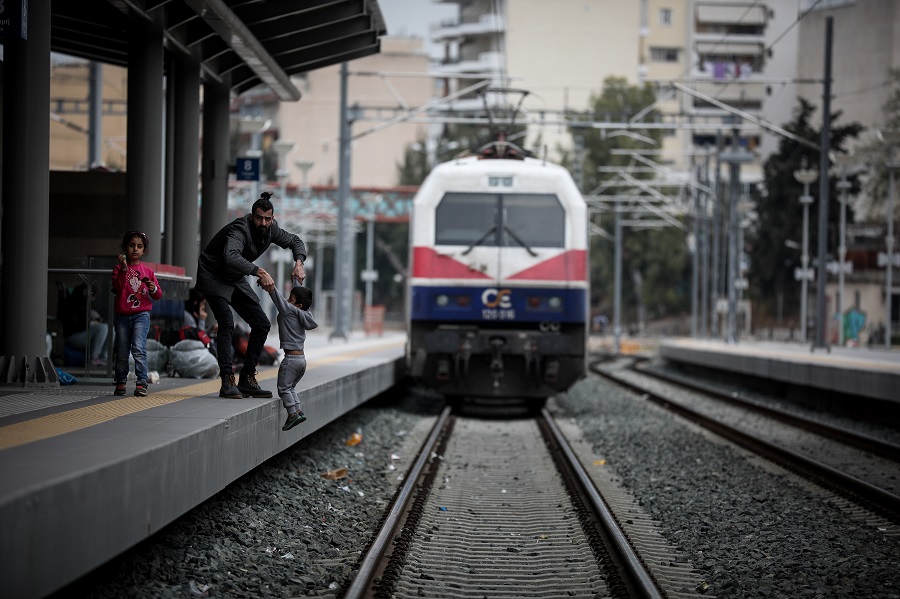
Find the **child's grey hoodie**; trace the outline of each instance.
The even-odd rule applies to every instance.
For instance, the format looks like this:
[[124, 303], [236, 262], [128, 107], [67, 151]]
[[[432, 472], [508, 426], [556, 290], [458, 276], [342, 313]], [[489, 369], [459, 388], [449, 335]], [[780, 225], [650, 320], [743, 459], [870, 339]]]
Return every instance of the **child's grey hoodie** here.
[[306, 337], [306, 331], [317, 328], [317, 324], [308, 310], [302, 310], [296, 306], [287, 302], [282, 296], [273, 289], [269, 293], [278, 310], [277, 320], [279, 331], [280, 347], [285, 350], [303, 350]]

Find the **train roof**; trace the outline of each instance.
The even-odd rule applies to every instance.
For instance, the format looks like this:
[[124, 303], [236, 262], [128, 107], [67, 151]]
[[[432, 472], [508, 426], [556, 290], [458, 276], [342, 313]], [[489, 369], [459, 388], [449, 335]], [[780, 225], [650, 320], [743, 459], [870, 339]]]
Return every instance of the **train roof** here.
[[417, 201], [426, 196], [432, 197], [442, 191], [475, 192], [489, 189], [501, 193], [527, 192], [536, 193], [555, 193], [566, 203], [583, 203], [584, 201], [568, 170], [560, 165], [545, 160], [533, 158], [507, 159], [483, 158], [471, 155], [450, 160], [435, 166], [421, 186], [417, 195]]

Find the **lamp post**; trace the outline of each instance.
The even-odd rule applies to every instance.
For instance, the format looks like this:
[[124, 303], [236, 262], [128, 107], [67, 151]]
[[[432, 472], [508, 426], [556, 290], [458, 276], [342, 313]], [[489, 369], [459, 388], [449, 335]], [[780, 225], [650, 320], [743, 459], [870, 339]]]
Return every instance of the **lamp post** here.
[[886, 165], [889, 172], [889, 187], [886, 242], [886, 282], [885, 286], [886, 312], [886, 323], [885, 348], [891, 350], [892, 322], [892, 269], [896, 257], [893, 252], [894, 240], [893, 230], [894, 210], [895, 169], [898, 165], [894, 160], [894, 147], [900, 143], [900, 131], [894, 130], [879, 130], [878, 135], [880, 141], [888, 146], [888, 160]]
[[809, 192], [809, 186], [818, 179], [818, 172], [814, 169], [807, 168], [807, 158], [803, 156], [800, 169], [794, 171], [794, 177], [799, 183], [803, 184], [804, 190], [800, 200], [803, 205], [803, 216], [801, 269], [795, 271], [795, 279], [801, 280], [801, 338], [804, 343], [807, 339], [808, 281], [812, 280], [814, 272], [809, 266], [809, 241], [808, 237], [809, 205], [814, 201]]
[[744, 246], [744, 233], [746, 229], [750, 224], [752, 206], [750, 198], [747, 194], [742, 194], [737, 207], [739, 219], [738, 227], [737, 256], [738, 265], [737, 270], [738, 278], [735, 282], [735, 288], [737, 292], [737, 310], [739, 314], [743, 312], [744, 316], [742, 323], [743, 327], [737, 327], [735, 335], [737, 340], [740, 335], [740, 328], [750, 330], [749, 316], [749, 312], [744, 312], [741, 307], [743, 303], [743, 292], [748, 289], [748, 281], [745, 275]]
[[849, 155], [840, 155], [831, 153], [831, 161], [839, 166], [840, 181], [836, 184], [840, 193], [839, 197], [840, 207], [839, 244], [838, 251], [839, 261], [838, 268], [839, 282], [836, 309], [839, 319], [839, 325], [838, 338], [840, 347], [844, 345], [844, 304], [843, 300], [845, 272], [852, 272], [852, 263], [846, 264], [846, 205], [848, 200], [847, 192], [852, 186], [847, 177], [856, 167], [856, 157]]
[[740, 276], [738, 272], [738, 249], [737, 245], [738, 225], [738, 215], [737, 210], [740, 191], [740, 164], [753, 161], [753, 154], [740, 147], [738, 132], [734, 129], [730, 151], [720, 153], [719, 159], [730, 164], [729, 220], [728, 225], [728, 305], [726, 342], [731, 343], [736, 343], [736, 327], [737, 291], [735, 284]]
[[366, 193], [361, 198], [367, 209], [366, 266], [366, 271], [362, 273], [362, 278], [365, 283], [365, 306], [372, 306], [372, 291], [373, 283], [378, 279], [378, 272], [374, 270], [373, 262], [374, 258], [374, 223], [378, 205], [382, 202], [383, 198], [382, 194]]
[[301, 171], [301, 189], [304, 193], [309, 191], [308, 178], [308, 173], [315, 164], [315, 162], [311, 160], [298, 159], [294, 161], [295, 166]]
[[280, 186], [280, 199], [283, 203], [285, 199], [286, 184], [290, 173], [287, 167], [286, 157], [293, 149], [295, 145], [293, 141], [278, 140], [271, 144], [278, 157], [278, 165], [275, 174]]

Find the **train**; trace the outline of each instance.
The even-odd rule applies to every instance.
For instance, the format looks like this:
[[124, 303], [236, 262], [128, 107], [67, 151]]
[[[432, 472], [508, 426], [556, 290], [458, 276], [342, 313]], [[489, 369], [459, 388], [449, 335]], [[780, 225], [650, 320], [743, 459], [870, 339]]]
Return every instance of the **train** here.
[[567, 390], [587, 373], [589, 323], [589, 259], [587, 206], [567, 168], [533, 156], [502, 137], [477, 150], [435, 166], [421, 185], [413, 200], [410, 220], [409, 277], [407, 304], [407, 365], [412, 378], [422, 386], [433, 389], [451, 401], [539, 409], [551, 395]]

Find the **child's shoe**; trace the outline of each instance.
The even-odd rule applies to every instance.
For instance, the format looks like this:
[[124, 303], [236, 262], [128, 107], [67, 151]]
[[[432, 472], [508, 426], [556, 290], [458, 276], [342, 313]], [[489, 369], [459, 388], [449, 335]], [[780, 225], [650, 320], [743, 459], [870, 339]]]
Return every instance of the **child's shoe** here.
[[126, 395], [126, 387], [125, 383], [117, 383], [115, 387], [114, 394], [114, 395], [118, 396], [122, 396]]
[[146, 383], [137, 383], [134, 393], [135, 396], [147, 396], [148, 394]]
[[287, 431], [306, 420], [306, 418], [303, 412], [299, 411], [298, 413], [293, 414], [289, 414], [285, 423], [282, 428], [283, 431]]

